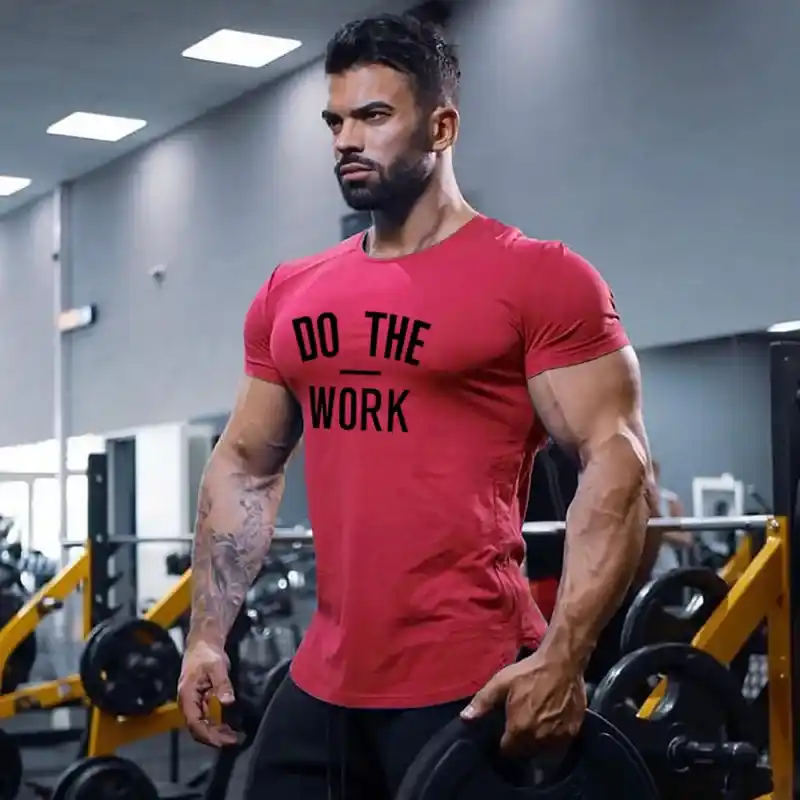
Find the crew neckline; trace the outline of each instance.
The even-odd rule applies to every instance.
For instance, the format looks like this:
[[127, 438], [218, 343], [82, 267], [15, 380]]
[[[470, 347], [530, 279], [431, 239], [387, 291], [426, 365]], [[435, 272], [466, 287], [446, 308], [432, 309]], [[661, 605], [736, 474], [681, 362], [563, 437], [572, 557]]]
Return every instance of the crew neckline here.
[[368, 254], [365, 247], [368, 229], [356, 235], [354, 249], [361, 259], [367, 262], [379, 264], [384, 263], [404, 263], [441, 254], [454, 247], [460, 247], [476, 238], [484, 229], [483, 223], [489, 221], [487, 217], [477, 212], [475, 215], [454, 232], [442, 240], [415, 252], [400, 256], [388, 257], [376, 257]]

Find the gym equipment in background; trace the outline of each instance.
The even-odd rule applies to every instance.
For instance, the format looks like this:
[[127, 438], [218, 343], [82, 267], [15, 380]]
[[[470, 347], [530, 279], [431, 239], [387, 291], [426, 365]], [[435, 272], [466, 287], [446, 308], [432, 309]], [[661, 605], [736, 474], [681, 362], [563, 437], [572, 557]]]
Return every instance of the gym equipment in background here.
[[[593, 695], [591, 709], [609, 720], [635, 743], [654, 778], [662, 800], [685, 800], [689, 798], [735, 798], [739, 800], [754, 800], [772, 791], [771, 771], [759, 764], [761, 746], [758, 731], [753, 728], [747, 703], [734, 676], [712, 656], [685, 644], [661, 644], [645, 647], [625, 656], [597, 687]], [[630, 700], [647, 693], [654, 677], [662, 679], [663, 692], [649, 714], [637, 715], [638, 705]]]

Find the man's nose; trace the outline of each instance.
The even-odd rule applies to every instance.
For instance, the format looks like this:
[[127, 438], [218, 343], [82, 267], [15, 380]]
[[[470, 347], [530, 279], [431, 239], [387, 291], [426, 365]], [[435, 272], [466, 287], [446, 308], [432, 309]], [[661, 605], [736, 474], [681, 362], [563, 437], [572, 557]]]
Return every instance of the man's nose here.
[[343, 157], [348, 154], [363, 152], [364, 144], [362, 132], [362, 128], [356, 120], [345, 120], [340, 129], [335, 139], [335, 147], [338, 153]]

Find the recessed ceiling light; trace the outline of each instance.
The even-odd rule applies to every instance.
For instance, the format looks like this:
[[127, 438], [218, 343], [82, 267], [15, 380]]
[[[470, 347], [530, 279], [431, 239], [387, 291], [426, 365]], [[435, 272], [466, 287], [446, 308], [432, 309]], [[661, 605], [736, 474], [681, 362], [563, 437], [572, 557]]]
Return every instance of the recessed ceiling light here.
[[773, 333], [785, 333], [789, 332], [800, 331], [800, 320], [795, 320], [774, 324], [768, 328], [768, 332]]
[[53, 124], [47, 130], [48, 134], [110, 142], [116, 142], [145, 127], [147, 123], [143, 120], [81, 112], [76, 112]]
[[19, 177], [0, 175], [0, 197], [8, 197], [28, 187], [32, 183], [31, 179]]
[[260, 68], [284, 56], [301, 46], [301, 42], [297, 40], [243, 32], [227, 29], [221, 29], [183, 51], [182, 56], [193, 59], [252, 68]]

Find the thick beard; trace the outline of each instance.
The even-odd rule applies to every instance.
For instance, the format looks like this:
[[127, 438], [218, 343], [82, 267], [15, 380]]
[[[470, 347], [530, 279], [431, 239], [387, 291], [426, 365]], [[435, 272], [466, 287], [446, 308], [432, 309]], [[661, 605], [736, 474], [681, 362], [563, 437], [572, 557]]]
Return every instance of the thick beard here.
[[366, 181], [358, 183], [339, 182], [344, 200], [353, 210], [360, 211], [381, 212], [394, 216], [410, 209], [424, 192], [430, 182], [432, 171], [429, 157], [426, 153], [412, 161], [398, 159], [386, 170], [382, 170], [377, 173], [377, 180], [373, 183]]

